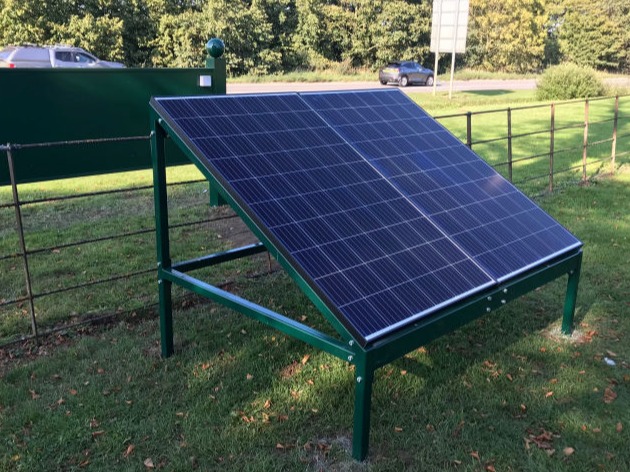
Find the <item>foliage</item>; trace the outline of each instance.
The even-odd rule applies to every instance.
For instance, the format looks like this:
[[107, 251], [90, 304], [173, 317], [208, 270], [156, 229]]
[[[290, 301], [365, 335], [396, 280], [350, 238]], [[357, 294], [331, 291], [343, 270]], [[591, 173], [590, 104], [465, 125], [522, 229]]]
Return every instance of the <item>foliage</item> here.
[[[221, 36], [225, 42], [228, 71], [232, 76], [269, 74], [292, 70], [336, 70], [375, 69], [393, 59], [413, 59], [433, 68], [434, 58], [429, 50], [433, 2], [425, 0], [48, 0], [0, 0], [0, 44], [70, 42], [87, 49], [106, 59], [122, 60], [129, 66], [153, 66], [176, 67], [203, 65], [204, 45], [211, 36]], [[594, 3], [589, 0], [471, 0], [466, 54], [457, 56], [457, 64], [480, 70], [514, 73], [537, 72], [547, 65], [568, 61], [597, 68], [625, 71], [630, 69], [630, 3], [626, 0], [608, 0]]]
[[582, 65], [599, 68], [619, 68], [622, 58], [625, 54], [623, 36], [626, 29], [626, 23], [621, 23], [614, 7], [615, 1], [593, 3], [589, 0], [564, 0], [563, 5], [565, 11], [562, 17], [562, 25], [559, 30], [558, 39], [561, 53], [566, 60]]
[[537, 98], [540, 100], [560, 100], [595, 97], [603, 95], [605, 90], [602, 82], [595, 71], [589, 68], [570, 63], [566, 63], [557, 66], [553, 66], [547, 69], [543, 74], [537, 88]]
[[471, 0], [470, 4], [471, 12], [470, 17], [468, 41], [467, 65], [487, 70], [510, 72], [529, 72], [539, 70], [542, 65], [545, 43], [546, 32], [545, 28], [546, 16], [543, 0]]

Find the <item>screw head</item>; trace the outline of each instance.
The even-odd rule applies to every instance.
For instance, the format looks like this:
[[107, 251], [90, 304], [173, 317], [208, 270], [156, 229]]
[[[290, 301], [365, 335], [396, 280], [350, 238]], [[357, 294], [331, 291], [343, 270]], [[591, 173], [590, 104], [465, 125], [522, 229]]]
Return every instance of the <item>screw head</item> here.
[[363, 379], [362, 380], [362, 376], [361, 378], [360, 376], [356, 378], [357, 383], [361, 383]]
[[351, 355], [350, 354], [347, 358], [348, 362], [352, 362], [353, 360], [353, 356]]
[[486, 310], [487, 313], [491, 312], [491, 307], [487, 307]]

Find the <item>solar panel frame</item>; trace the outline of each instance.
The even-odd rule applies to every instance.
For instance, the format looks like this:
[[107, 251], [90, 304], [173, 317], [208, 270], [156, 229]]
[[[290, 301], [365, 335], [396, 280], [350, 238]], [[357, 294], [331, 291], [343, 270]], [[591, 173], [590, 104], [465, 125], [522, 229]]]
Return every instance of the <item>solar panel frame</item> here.
[[[500, 283], [528, 270], [582, 246], [582, 243], [446, 129], [434, 120], [418, 105], [396, 88], [353, 91], [303, 92], [299, 95], [373, 165], [468, 254]], [[542, 230], [555, 230], [553, 236], [559, 238], [554, 247], [548, 247], [553, 244]], [[532, 232], [530, 228], [540, 224], [540, 220], [547, 220], [547, 226], [537, 232]], [[521, 209], [520, 213], [506, 211], [498, 202]], [[530, 212], [535, 212], [538, 219], [531, 218]], [[536, 251], [537, 247], [549, 248], [544, 251]], [[501, 220], [509, 220], [509, 224], [502, 224]], [[528, 219], [524, 225], [519, 218]], [[445, 148], [450, 152], [448, 157], [444, 152]], [[487, 210], [485, 206], [492, 207], [492, 212]]]
[[[183, 97], [181, 98], [157, 98], [152, 101], [153, 106], [158, 112], [174, 130], [199, 161], [231, 196], [245, 214], [249, 217], [275, 248], [279, 249], [283, 256], [295, 269], [317, 295], [326, 305], [334, 316], [357, 341], [364, 345], [422, 317], [426, 316], [437, 311], [444, 306], [454, 303], [491, 286], [494, 282], [477, 267], [478, 273], [474, 276], [470, 276], [471, 268], [460, 265], [471, 264], [462, 253], [463, 259], [446, 267], [433, 268], [435, 275], [430, 275], [439, 281], [446, 277], [442, 272], [449, 272], [467, 280], [474, 280], [468, 290], [462, 291], [459, 285], [460, 292], [452, 297], [444, 300], [434, 299], [424, 293], [419, 283], [421, 276], [394, 287], [397, 290], [414, 290], [418, 295], [417, 306], [418, 301], [424, 301], [431, 305], [409, 315], [409, 309], [406, 316], [398, 319], [393, 317], [366, 320], [366, 325], [362, 325], [363, 320], [361, 309], [360, 303], [350, 303], [346, 298], [346, 305], [337, 303], [341, 298], [336, 301], [330, 298], [336, 294], [332, 290], [330, 281], [326, 279], [327, 286], [319, 286], [319, 283], [314, 283], [313, 274], [317, 277], [323, 277], [324, 273], [317, 273], [317, 267], [304, 267], [312, 258], [301, 258], [293, 253], [307, 248], [287, 247], [287, 238], [282, 239], [277, 232], [270, 231], [267, 224], [262, 218], [265, 213], [270, 208], [262, 209], [266, 206], [264, 188], [251, 189], [252, 192], [257, 192], [259, 202], [252, 204], [242, 197], [243, 188], [236, 189], [239, 183], [226, 180], [217, 169], [207, 166], [203, 161], [211, 148], [229, 158], [235, 154], [228, 146], [218, 144], [217, 136], [226, 132], [226, 122], [220, 125], [214, 120], [211, 127], [208, 122], [203, 125], [186, 121], [192, 130], [193, 139], [188, 134], [177, 122], [162, 104], [174, 100], [208, 100], [208, 97]], [[396, 297], [386, 297], [383, 290], [379, 290], [378, 283], [373, 282], [379, 280], [378, 274], [372, 268], [367, 271], [374, 276], [366, 278], [364, 273], [348, 272], [361, 280], [364, 285], [363, 289], [368, 287], [371, 292], [369, 296], [365, 294], [363, 298], [370, 306], [391, 311], [395, 307], [405, 307], [410, 303], [409, 299], [402, 301], [407, 295]], [[324, 140], [330, 141], [334, 138], [343, 144], [342, 148], [344, 153], [351, 153], [354, 158], [371, 173], [375, 173], [374, 169], [351, 147], [304, 103], [303, 106], [309, 111], [304, 118], [304, 126], [311, 126], [315, 124], [325, 127], [328, 131], [324, 133]], [[379, 174], [378, 185], [385, 186], [396, 195], [406, 209], [399, 209], [401, 218], [406, 211], [424, 217], [404, 196], [400, 196], [395, 188], [384, 181]], [[361, 178], [359, 183], [363, 185], [361, 198], [365, 202], [369, 202], [375, 205], [392, 205], [392, 200], [386, 203], [382, 201], [382, 193], [371, 193], [370, 189], [365, 187], [365, 178]], [[263, 129], [259, 128], [257, 132], [269, 132], [275, 137], [277, 133], [284, 133], [287, 129], [277, 120], [265, 121]], [[282, 152], [287, 148], [305, 150], [296, 145], [289, 134], [285, 135], [281, 134], [280, 142], [276, 143], [282, 149], [277, 149], [273, 152]], [[173, 107], [179, 115], [179, 120], [188, 120], [196, 115], [182, 103], [178, 103]], [[246, 179], [251, 175], [246, 169], [238, 168], [231, 170]], [[248, 143], [241, 143], [237, 145], [240, 153], [246, 153], [254, 150], [248, 148]], [[347, 246], [334, 252], [340, 256], [339, 260], [343, 260], [343, 255], [348, 255]], [[296, 94], [271, 94], [266, 96], [296, 97], [301, 101]], [[300, 207], [299, 211], [305, 211], [305, 217], [315, 217], [315, 214], [308, 215], [309, 208]], [[352, 291], [346, 277], [344, 291]], [[357, 227], [357, 235], [364, 234], [366, 229]], [[334, 180], [336, 176], [325, 170], [328, 174], [326, 178]], [[383, 215], [397, 214], [397, 211], [390, 210]], [[308, 146], [316, 144], [309, 141], [313, 136], [307, 136]], [[370, 325], [378, 322], [379, 329], [374, 329]], [[434, 251], [432, 257], [445, 257]], [[221, 97], [212, 97], [213, 101], [221, 102]], [[339, 283], [345, 280], [335, 280], [331, 275], [331, 281]], [[304, 241], [309, 237], [304, 234], [300, 237]], [[421, 262], [416, 255], [413, 261]], [[358, 211], [359, 209], [346, 209], [346, 211]], [[250, 96], [255, 100], [261, 96]], [[259, 113], [265, 113], [264, 109], [259, 109]], [[440, 234], [446, 242], [446, 235]], [[334, 204], [334, 200], [329, 200], [329, 204]], [[335, 165], [334, 160], [327, 164]], [[278, 214], [274, 214], [274, 218], [278, 218]], [[321, 135], [318, 141], [321, 145]], [[335, 201], [345, 201], [340, 198]], [[348, 267], [348, 271], [355, 270]], [[452, 293], [450, 287], [447, 292]], [[304, 170], [303, 164], [300, 169]], [[194, 119], [199, 120], [198, 116]], [[446, 246], [450, 245], [449, 241]]]

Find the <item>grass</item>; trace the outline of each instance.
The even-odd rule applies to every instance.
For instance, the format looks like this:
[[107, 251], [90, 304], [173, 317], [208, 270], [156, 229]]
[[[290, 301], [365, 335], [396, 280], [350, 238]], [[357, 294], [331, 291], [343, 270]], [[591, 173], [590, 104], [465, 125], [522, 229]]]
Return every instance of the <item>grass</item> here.
[[[586, 243], [577, 314], [577, 329], [571, 339], [558, 335], [565, 281], [550, 284], [465, 327], [430, 344], [379, 370], [374, 390], [371, 453], [366, 464], [355, 463], [349, 456], [353, 383], [351, 366], [221, 307], [193, 299], [176, 311], [176, 355], [168, 360], [159, 359], [158, 328], [155, 318], [127, 317], [112, 327], [60, 332], [39, 349], [27, 344], [2, 351], [0, 394], [0, 470], [143, 470], [149, 464], [160, 470], [328, 470], [351, 471], [422, 470], [480, 471], [485, 470], [541, 471], [629, 470], [630, 392], [630, 308], [627, 302], [627, 281], [630, 277], [630, 168], [623, 166], [614, 178], [597, 180], [585, 187], [572, 187], [540, 201], [541, 205]], [[253, 280], [237, 270], [230, 290], [279, 311], [302, 317], [318, 328], [323, 320], [281, 271]], [[251, 261], [253, 271], [265, 270], [265, 260]], [[615, 361], [615, 366], [605, 364], [606, 357]]]

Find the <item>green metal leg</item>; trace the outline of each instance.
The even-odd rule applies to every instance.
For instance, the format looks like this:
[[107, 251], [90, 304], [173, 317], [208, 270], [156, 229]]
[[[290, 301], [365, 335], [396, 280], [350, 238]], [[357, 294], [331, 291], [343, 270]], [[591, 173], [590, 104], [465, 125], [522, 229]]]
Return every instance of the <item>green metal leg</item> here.
[[210, 202], [210, 206], [212, 207], [216, 207], [226, 205], [227, 203], [223, 197], [210, 185], [209, 188]]
[[573, 328], [573, 321], [577, 298], [578, 289], [581, 267], [581, 256], [580, 254], [576, 268], [569, 273], [566, 294], [561, 332], [566, 335], [571, 335]]
[[164, 147], [165, 134], [158, 119], [152, 119], [152, 136], [151, 140], [154, 184], [154, 198], [156, 229], [156, 240], [158, 275], [160, 324], [161, 331], [162, 356], [167, 357], [173, 354], [173, 332], [172, 309], [172, 281], [164, 280], [162, 270], [171, 268], [168, 214], [168, 203], [166, 173], [166, 165]]
[[158, 279], [159, 289], [159, 304], [160, 322], [161, 344], [161, 353], [164, 358], [170, 357], [174, 353], [173, 332], [172, 301], [172, 284], [169, 280]]
[[364, 460], [368, 453], [372, 388], [374, 376], [374, 371], [370, 362], [366, 359], [358, 359], [355, 372], [355, 394], [354, 417], [353, 444], [352, 454], [355, 459], [360, 461]]

